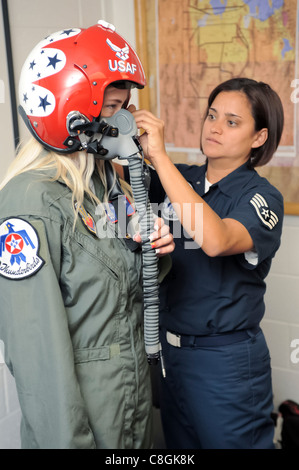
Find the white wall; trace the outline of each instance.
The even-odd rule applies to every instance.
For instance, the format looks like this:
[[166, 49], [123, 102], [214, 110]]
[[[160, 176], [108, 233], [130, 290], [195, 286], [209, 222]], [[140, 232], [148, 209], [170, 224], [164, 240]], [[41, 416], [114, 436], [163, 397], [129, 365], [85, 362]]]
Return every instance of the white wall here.
[[291, 399], [299, 403], [299, 217], [295, 216], [286, 216], [283, 229], [282, 242], [281, 246], [273, 262], [271, 271], [267, 279], [267, 290], [265, 299], [266, 305], [266, 313], [262, 325], [269, 347], [272, 359], [274, 399], [276, 409], [282, 401], [286, 399]]

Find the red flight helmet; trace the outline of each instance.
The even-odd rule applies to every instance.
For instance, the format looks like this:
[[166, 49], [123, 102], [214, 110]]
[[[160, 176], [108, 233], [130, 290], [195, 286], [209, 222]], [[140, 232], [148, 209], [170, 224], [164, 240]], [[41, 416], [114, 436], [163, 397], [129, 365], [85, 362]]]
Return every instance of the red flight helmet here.
[[103, 102], [104, 92], [107, 86], [115, 82], [125, 82], [130, 87], [144, 88], [146, 81], [142, 65], [135, 51], [122, 36], [115, 32], [115, 27], [101, 19], [97, 24], [86, 29], [70, 28], [52, 34], [39, 43], [30, 53], [23, 66], [21, 74], [19, 87], [20, 113], [30, 131], [39, 142], [46, 148], [62, 153], [71, 153], [81, 148], [80, 141], [72, 129], [71, 123], [74, 117], [78, 123], [78, 117], [84, 125], [82, 129], [90, 135], [94, 132], [92, 125], [99, 118]]

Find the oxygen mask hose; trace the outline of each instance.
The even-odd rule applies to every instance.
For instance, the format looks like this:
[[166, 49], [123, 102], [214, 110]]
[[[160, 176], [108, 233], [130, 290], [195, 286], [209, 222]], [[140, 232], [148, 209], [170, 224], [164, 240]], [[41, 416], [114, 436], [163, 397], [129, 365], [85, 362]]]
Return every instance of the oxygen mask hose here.
[[142, 159], [139, 157], [135, 158], [128, 158], [130, 181], [133, 193], [136, 209], [139, 216], [140, 232], [142, 240], [142, 258], [143, 264], [142, 269], [144, 309], [144, 326], [145, 346], [149, 362], [154, 363], [158, 360], [160, 355], [159, 340], [159, 298], [158, 275], [158, 264], [157, 257], [154, 250], [152, 249], [149, 237], [154, 230], [154, 217], [151, 206], [149, 201], [147, 189], [145, 184], [144, 167]]
[[148, 195], [150, 180], [149, 170], [144, 160], [142, 148], [136, 136], [138, 131], [134, 117], [129, 111], [123, 109], [110, 118], [102, 118], [110, 127], [119, 129], [117, 137], [105, 135], [101, 135], [98, 141], [98, 147], [101, 150], [97, 157], [107, 160], [115, 158], [124, 159], [128, 160], [128, 165], [132, 190], [136, 209], [139, 217], [140, 233], [142, 240], [142, 267], [143, 289], [144, 317], [144, 333], [145, 349], [149, 364], [157, 364], [160, 358], [163, 376], [165, 377], [165, 372], [160, 342], [159, 341], [159, 309], [158, 260], [155, 252], [151, 245], [149, 237], [154, 230], [154, 216]]

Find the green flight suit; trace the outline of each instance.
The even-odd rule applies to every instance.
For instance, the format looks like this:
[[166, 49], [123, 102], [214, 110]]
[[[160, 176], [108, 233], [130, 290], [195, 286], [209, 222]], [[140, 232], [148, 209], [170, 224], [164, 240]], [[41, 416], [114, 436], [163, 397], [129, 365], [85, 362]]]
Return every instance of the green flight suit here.
[[[4, 341], [6, 362], [15, 379], [22, 413], [21, 436], [23, 448], [128, 448], [151, 448], [151, 415], [152, 405], [149, 369], [144, 348], [143, 333], [141, 274], [141, 251], [133, 252], [127, 248], [124, 240], [116, 237], [100, 238], [93, 234], [79, 216], [73, 231], [74, 218], [70, 189], [60, 181], [47, 181], [47, 175], [31, 171], [14, 177], [0, 192], [0, 226], [4, 231], [6, 220], [19, 219], [25, 229], [31, 226], [35, 231], [39, 240], [38, 255], [43, 264], [35, 271], [18, 279], [7, 277], [0, 260], [0, 338]], [[87, 196], [84, 201], [84, 208], [96, 222], [101, 217]], [[93, 175], [97, 195], [101, 198], [104, 189], [97, 175]], [[2, 235], [2, 253], [8, 240]], [[21, 266], [23, 260], [15, 258]]]

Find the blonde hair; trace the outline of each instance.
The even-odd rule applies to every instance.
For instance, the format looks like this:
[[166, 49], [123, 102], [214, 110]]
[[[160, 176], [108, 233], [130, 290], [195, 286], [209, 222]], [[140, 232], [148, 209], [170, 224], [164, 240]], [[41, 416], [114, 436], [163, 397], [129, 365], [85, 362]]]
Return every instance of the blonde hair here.
[[[56, 175], [48, 180], [54, 181], [61, 179], [69, 187], [72, 192], [72, 204], [75, 215], [75, 222], [78, 215], [78, 211], [84, 200], [84, 194], [89, 195], [92, 201], [97, 205], [108, 201], [109, 196], [105, 172], [104, 161], [102, 160], [95, 161], [94, 156], [83, 151], [78, 152], [75, 154], [61, 155], [52, 151], [45, 150], [41, 144], [32, 137], [26, 144], [18, 149], [17, 156], [9, 167], [4, 179], [0, 184], [0, 190], [13, 178], [18, 175], [25, 172], [34, 170], [38, 171], [56, 169]], [[91, 179], [96, 164], [99, 175], [104, 186], [104, 194], [103, 201], [99, 200], [90, 187]], [[115, 170], [113, 169], [115, 179], [116, 177]]]

